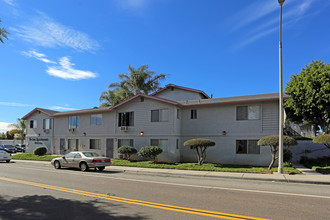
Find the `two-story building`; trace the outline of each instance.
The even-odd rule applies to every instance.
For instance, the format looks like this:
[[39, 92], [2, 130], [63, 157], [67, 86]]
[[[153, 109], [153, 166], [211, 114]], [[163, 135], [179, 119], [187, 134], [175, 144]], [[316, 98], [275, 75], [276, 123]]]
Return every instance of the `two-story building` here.
[[164, 152], [158, 156], [158, 160], [172, 162], [181, 162], [196, 161], [196, 152], [188, 147], [182, 146], [185, 141], [194, 138], [207, 138], [216, 142], [216, 146], [210, 147], [207, 151], [206, 162], [233, 164], [268, 165], [271, 157], [269, 148], [257, 146], [257, 142], [261, 137], [278, 134], [278, 93], [221, 98], [211, 98], [202, 91], [171, 84], [150, 95], [139, 94], [115, 106], [62, 112], [58, 112], [39, 108], [33, 110], [22, 118], [27, 121], [27, 130], [26, 139], [30, 151], [39, 146], [45, 146], [54, 154], [64, 154], [74, 150], [92, 150], [112, 158], [119, 158], [117, 150], [120, 146], [129, 145], [134, 147], [138, 150], [144, 146], [161, 146]]

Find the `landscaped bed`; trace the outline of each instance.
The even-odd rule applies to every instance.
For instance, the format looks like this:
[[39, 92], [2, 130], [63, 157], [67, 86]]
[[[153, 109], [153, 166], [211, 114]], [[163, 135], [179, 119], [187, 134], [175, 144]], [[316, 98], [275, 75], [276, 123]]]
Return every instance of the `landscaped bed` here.
[[300, 161], [300, 163], [304, 164], [305, 166], [314, 170], [320, 173], [325, 174], [330, 174], [330, 157], [328, 156], [324, 156], [326, 157], [316, 158], [312, 158], [302, 157]]
[[[167, 163], [163, 162], [143, 161], [130, 161], [126, 160], [112, 159], [112, 166], [124, 166], [133, 167], [152, 168], [169, 169], [190, 170], [209, 171], [230, 172], [253, 173], [261, 173], [265, 174], [275, 172], [277, 172], [277, 168], [273, 168], [269, 171], [267, 167], [262, 167], [243, 165], [230, 165], [207, 163], [202, 164], [204, 165], [199, 165], [196, 163]], [[59, 157], [51, 155], [38, 156], [31, 153], [23, 153], [21, 154], [12, 155], [12, 159], [23, 160], [33, 160], [46, 161], [50, 161], [54, 158]], [[293, 167], [290, 163], [284, 163], [284, 172], [291, 174], [300, 174], [301, 172]]]

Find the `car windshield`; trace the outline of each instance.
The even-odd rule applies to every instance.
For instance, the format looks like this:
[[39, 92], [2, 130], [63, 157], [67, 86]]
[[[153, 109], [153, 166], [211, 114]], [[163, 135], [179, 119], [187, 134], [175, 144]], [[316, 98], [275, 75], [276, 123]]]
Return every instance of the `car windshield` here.
[[99, 154], [92, 152], [83, 152], [84, 156], [89, 157], [96, 157], [101, 156]]
[[9, 145], [5, 145], [5, 147], [9, 148], [13, 148], [15, 146]]

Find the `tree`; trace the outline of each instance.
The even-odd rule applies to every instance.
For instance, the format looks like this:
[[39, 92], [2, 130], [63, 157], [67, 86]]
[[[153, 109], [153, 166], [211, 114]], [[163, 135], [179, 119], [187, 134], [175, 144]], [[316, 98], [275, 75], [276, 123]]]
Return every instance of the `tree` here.
[[[0, 28], [0, 40], [3, 44], [4, 43], [4, 39], [3, 38], [9, 39], [8, 38], [7, 34], [9, 34], [9, 32], [6, 32], [8, 31], [4, 28]], [[0, 18], [0, 25], [2, 21], [1, 20]]]
[[156, 160], [157, 156], [163, 152], [161, 147], [157, 146], [147, 146], [143, 147], [139, 150], [138, 155], [142, 157], [148, 158], [154, 161]]
[[9, 140], [13, 140], [14, 139], [14, 135], [11, 135], [9, 131], [7, 131], [6, 134], [6, 139]]
[[[278, 150], [279, 140], [279, 136], [277, 135], [273, 135], [271, 136], [266, 136], [260, 139], [257, 143], [260, 146], [269, 146], [271, 150], [272, 155], [272, 159], [270, 164], [268, 168], [270, 170], [273, 166], [276, 160], [278, 159], [277, 155], [279, 148]], [[295, 139], [288, 136], [284, 136], [284, 138], [283, 145], [286, 146], [290, 147], [291, 146], [297, 145], [297, 141]]]
[[160, 89], [160, 81], [165, 79], [166, 75], [164, 74], [158, 74], [154, 71], [148, 70], [149, 66], [147, 65], [143, 65], [137, 69], [135, 69], [130, 64], [128, 69], [129, 73], [118, 74], [118, 76], [121, 80], [121, 82], [117, 83], [118, 82], [112, 83], [108, 86], [107, 91], [102, 92], [100, 97], [100, 101], [106, 101], [100, 105], [103, 106], [112, 106], [121, 102], [135, 95], [140, 94], [148, 94], [159, 89]]
[[330, 122], [329, 114], [330, 110], [330, 64], [326, 64], [322, 61], [314, 61], [308, 66], [306, 65], [299, 74], [292, 75], [290, 80], [286, 86], [286, 91], [289, 95], [289, 98], [285, 101], [284, 106], [285, 106], [288, 119], [297, 123], [312, 123], [317, 129], [320, 128], [326, 135], [330, 132], [329, 128]]
[[313, 141], [315, 143], [324, 144], [329, 150], [330, 148], [330, 134], [322, 134], [324, 135], [320, 135], [314, 138]]
[[192, 139], [185, 142], [184, 141], [184, 146], [189, 146], [196, 150], [198, 162], [199, 165], [202, 165], [204, 162], [206, 158], [206, 150], [208, 147], [215, 146], [215, 142], [211, 140], [207, 139]]
[[131, 155], [136, 154], [137, 152], [137, 151], [134, 147], [130, 146], [120, 146], [122, 147], [118, 148], [118, 153], [122, 154], [123, 156], [124, 154], [124, 159], [126, 160], [130, 160]]
[[25, 120], [21, 119], [18, 118], [17, 121], [16, 125], [15, 123], [14, 123], [9, 126], [12, 127], [13, 127], [16, 133], [19, 133], [21, 138], [21, 144], [25, 143], [24, 142], [25, 136], [26, 124]]

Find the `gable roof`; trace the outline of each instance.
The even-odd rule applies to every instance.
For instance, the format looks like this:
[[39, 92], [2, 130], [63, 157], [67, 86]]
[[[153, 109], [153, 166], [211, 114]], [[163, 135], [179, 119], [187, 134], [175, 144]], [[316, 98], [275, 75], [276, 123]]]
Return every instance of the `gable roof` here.
[[209, 99], [210, 97], [204, 92], [203, 91], [190, 88], [179, 86], [173, 84], [169, 84], [167, 85], [163, 88], [151, 94], [150, 96], [154, 96], [170, 88], [175, 88], [183, 90], [197, 93], [201, 94], [204, 98]]
[[54, 114], [58, 113], [58, 111], [55, 111], [47, 109], [39, 108], [35, 108], [23, 117], [21, 118], [24, 120], [25, 120], [34, 113], [38, 111], [39, 111], [51, 117], [55, 115]]

